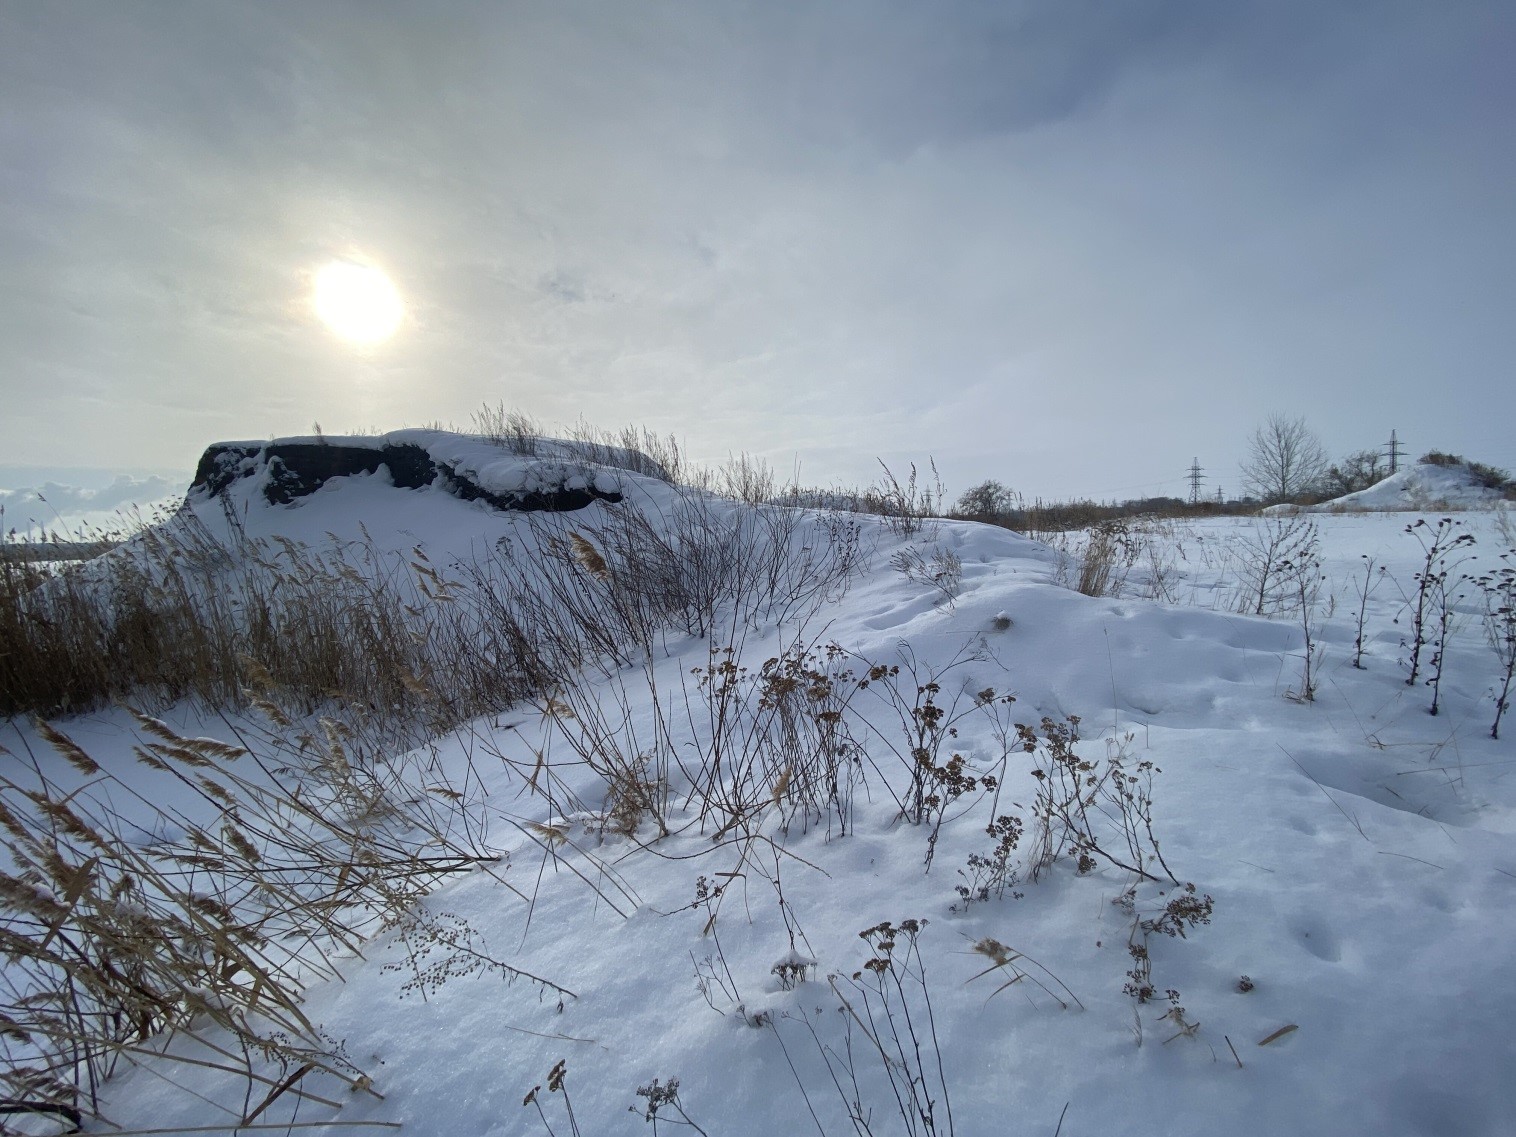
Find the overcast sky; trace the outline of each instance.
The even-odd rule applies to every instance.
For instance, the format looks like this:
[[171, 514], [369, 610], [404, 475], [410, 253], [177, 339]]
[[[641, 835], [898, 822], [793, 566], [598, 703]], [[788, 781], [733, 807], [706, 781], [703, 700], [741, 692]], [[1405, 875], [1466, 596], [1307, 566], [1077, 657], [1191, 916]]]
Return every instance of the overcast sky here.
[[[877, 454], [897, 465], [934, 454], [952, 493], [991, 476], [1032, 495], [1181, 493], [1192, 456], [1229, 491], [1249, 432], [1272, 411], [1306, 415], [1334, 456], [1399, 437], [1416, 455], [1432, 446], [1515, 467], [1516, 6], [1509, 2], [1099, 2], [504, 2], [0, 0], [0, 447], [8, 464], [188, 469], [210, 440], [467, 421], [481, 402], [503, 400], [549, 422], [646, 423], [707, 460], [747, 449], [812, 482], [869, 480]], [[398, 334], [363, 351], [332, 335], [311, 313], [310, 274], [343, 255], [384, 267], [408, 306]]]

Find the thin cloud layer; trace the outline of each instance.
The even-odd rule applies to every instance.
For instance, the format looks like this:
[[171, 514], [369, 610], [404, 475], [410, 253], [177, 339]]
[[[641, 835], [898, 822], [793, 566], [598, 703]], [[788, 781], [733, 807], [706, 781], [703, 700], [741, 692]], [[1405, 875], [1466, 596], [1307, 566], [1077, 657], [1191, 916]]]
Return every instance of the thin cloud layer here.
[[[872, 477], [876, 453], [898, 463], [934, 453], [952, 487], [990, 475], [1041, 494], [1177, 491], [1192, 455], [1229, 489], [1246, 433], [1271, 410], [1306, 414], [1335, 453], [1379, 444], [1394, 427], [1412, 448], [1458, 449], [1513, 465], [1516, 448], [1482, 410], [1506, 401], [1516, 148], [1510, 134], [1516, 25], [1506, 6], [1040, 2], [1012, 4], [240, 4], [7, 6], [1, 42], [0, 214], [0, 440], [15, 461], [187, 466], [212, 438], [466, 420], [480, 402], [504, 399], [550, 421], [640, 422], [682, 435], [700, 458], [753, 449], [815, 481]], [[309, 275], [329, 258], [358, 254], [387, 270], [409, 306], [399, 335], [367, 353], [333, 339], [308, 310]]]

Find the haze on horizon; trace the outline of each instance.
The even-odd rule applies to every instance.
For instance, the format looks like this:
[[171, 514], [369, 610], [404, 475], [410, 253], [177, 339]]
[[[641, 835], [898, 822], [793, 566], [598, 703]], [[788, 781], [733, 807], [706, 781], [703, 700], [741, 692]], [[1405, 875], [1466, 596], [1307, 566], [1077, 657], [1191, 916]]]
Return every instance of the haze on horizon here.
[[[187, 469], [213, 440], [467, 421], [480, 403], [504, 401], [549, 422], [639, 423], [681, 437], [697, 460], [751, 450], [811, 483], [872, 480], [877, 455], [896, 465], [934, 455], [951, 493], [991, 476], [1029, 495], [1119, 497], [1181, 492], [1192, 456], [1229, 491], [1249, 432], [1272, 411], [1305, 416], [1334, 457], [1399, 436], [1412, 456], [1435, 447], [1516, 468], [1510, 423], [1516, 211], [1516, 10], [1510, 4], [1098, 2], [748, 4], [560, 2], [406, 4], [373, 0], [115, 4], [0, 1], [0, 444], [8, 466]], [[392, 335], [335, 335], [311, 302], [316, 273], [335, 260], [382, 269], [404, 305]]]

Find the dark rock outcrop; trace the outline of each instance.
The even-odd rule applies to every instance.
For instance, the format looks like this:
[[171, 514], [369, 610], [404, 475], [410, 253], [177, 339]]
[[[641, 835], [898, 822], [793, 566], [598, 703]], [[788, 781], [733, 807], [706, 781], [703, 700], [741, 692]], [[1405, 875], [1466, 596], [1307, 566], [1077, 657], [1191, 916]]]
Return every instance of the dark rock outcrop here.
[[262, 493], [270, 504], [285, 505], [314, 492], [332, 478], [376, 473], [383, 465], [397, 489], [414, 489], [437, 486], [466, 501], [482, 500], [495, 509], [521, 511], [573, 511], [597, 501], [620, 502], [620, 493], [600, 491], [592, 485], [584, 488], [561, 487], [499, 494], [485, 489], [450, 464], [435, 462], [423, 447], [409, 442], [366, 446], [335, 442], [277, 441], [266, 443], [216, 443], [207, 448], [199, 462], [190, 491], [220, 497], [238, 480], [268, 471]]

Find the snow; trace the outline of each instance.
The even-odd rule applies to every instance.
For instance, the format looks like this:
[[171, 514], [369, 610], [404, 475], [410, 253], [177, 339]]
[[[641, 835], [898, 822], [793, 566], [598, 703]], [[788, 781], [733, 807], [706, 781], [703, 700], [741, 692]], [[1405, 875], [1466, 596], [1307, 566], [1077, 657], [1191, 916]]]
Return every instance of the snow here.
[[[280, 1102], [259, 1120], [400, 1121], [409, 1133], [539, 1134], [544, 1122], [522, 1099], [532, 1088], [557, 1133], [569, 1131], [563, 1096], [545, 1087], [557, 1061], [584, 1134], [646, 1133], [640, 1087], [677, 1077], [679, 1105], [712, 1137], [851, 1130], [832, 1078], [849, 1028], [860, 1094], [876, 1134], [905, 1132], [885, 1068], [842, 1001], [865, 1020], [871, 927], [915, 918], [942, 1073], [928, 1039], [924, 1084], [937, 1092], [937, 1132], [1109, 1134], [1508, 1134], [1516, 1130], [1516, 1083], [1509, 1075], [1516, 991], [1508, 976], [1516, 915], [1516, 786], [1509, 743], [1489, 738], [1495, 668], [1472, 592], [1462, 600], [1436, 718], [1425, 686], [1405, 684], [1404, 611], [1422, 549], [1404, 530], [1417, 514], [1326, 511], [1315, 517], [1326, 584], [1319, 599], [1320, 686], [1314, 703], [1292, 701], [1305, 659], [1297, 613], [1239, 614], [1242, 566], [1264, 520], [1220, 518], [1153, 529], [1151, 558], [1133, 567], [1115, 597], [1086, 597], [1064, 586], [1070, 553], [994, 527], [941, 521], [906, 537], [868, 518], [868, 569], [806, 628], [766, 626], [739, 639], [734, 660], [756, 670], [795, 642], [841, 645], [847, 661], [902, 665], [962, 714], [939, 759], [961, 753], [970, 774], [997, 778], [950, 802], [927, 869], [930, 825], [905, 822], [896, 803], [910, 743], [880, 684], [858, 692], [852, 704], [872, 764], [844, 836], [834, 822], [785, 825], [779, 804], [767, 806], [745, 842], [694, 824], [677, 791], [668, 838], [645, 823], [630, 837], [595, 823], [604, 785], [563, 744], [572, 721], [518, 707], [466, 725], [426, 745], [430, 767], [480, 794], [505, 868], [468, 874], [428, 898], [427, 909], [465, 919], [492, 953], [574, 992], [564, 1000], [490, 974], [460, 975], [422, 996], [404, 993], [406, 949], [393, 932], [337, 963], [343, 981], [314, 983], [304, 1007], [385, 1097], [324, 1089], [343, 1109]], [[1125, 993], [1134, 922], [1157, 919], [1184, 889], [1101, 865], [1080, 876], [1067, 858], [1029, 880], [1030, 808], [1046, 758], [1025, 753], [1009, 724], [1081, 716], [1081, 755], [1152, 763], [1153, 830], [1175, 875], [1215, 902], [1209, 923], [1147, 938], [1157, 999], [1140, 1004]], [[381, 550], [420, 549], [439, 568], [521, 528], [523, 520], [430, 488], [403, 492], [373, 477], [338, 479], [292, 507], [268, 508], [245, 482], [231, 489], [247, 532], [331, 546], [369, 534]], [[661, 704], [689, 755], [711, 740], [694, 675], [724, 643], [673, 637], [659, 645], [650, 686], [641, 667], [586, 677], [628, 737], [649, 738]], [[104, 1112], [125, 1128], [226, 1124], [227, 1116], [142, 1068], [109, 1086]], [[568, 450], [523, 460], [470, 440], [418, 432], [420, 444], [499, 489], [521, 488], [541, 464], [577, 461]], [[970, 856], [992, 851], [985, 827], [998, 812], [1023, 818], [1019, 879], [1000, 896], [962, 903]], [[137, 781], [131, 720], [119, 710], [62, 724], [107, 770]], [[891, 553], [950, 550], [964, 565], [955, 597], [890, 568]], [[1475, 569], [1513, 543], [1508, 516], [1469, 497], [1458, 521], [1477, 537]], [[1419, 466], [1356, 497], [1356, 506], [1454, 490]], [[629, 502], [585, 511], [665, 506], [672, 488], [617, 472]], [[216, 717], [181, 706], [162, 716], [181, 733], [228, 738]], [[233, 1095], [229, 1081], [179, 1066], [171, 1076], [212, 1100]], [[928, 1024], [900, 934], [893, 955], [918, 1029]], [[547, 753], [560, 796], [549, 802], [526, 783], [538, 753]], [[6, 748], [48, 757], [32, 726], [6, 726]], [[1352, 666], [1361, 582], [1369, 581], [1363, 669]], [[548, 844], [523, 826], [572, 823], [568, 841]], [[226, 524], [218, 505], [195, 503], [207, 525]], [[974, 705], [986, 687], [1015, 702]], [[1388, 572], [1365, 577], [1365, 556]]]
[[1478, 484], [1465, 464], [1441, 465], [1423, 463], [1409, 466], [1385, 478], [1369, 488], [1315, 505], [1302, 507], [1283, 506], [1271, 508], [1278, 511], [1322, 513], [1350, 511], [1447, 510], [1492, 508], [1505, 500], [1502, 491]]

